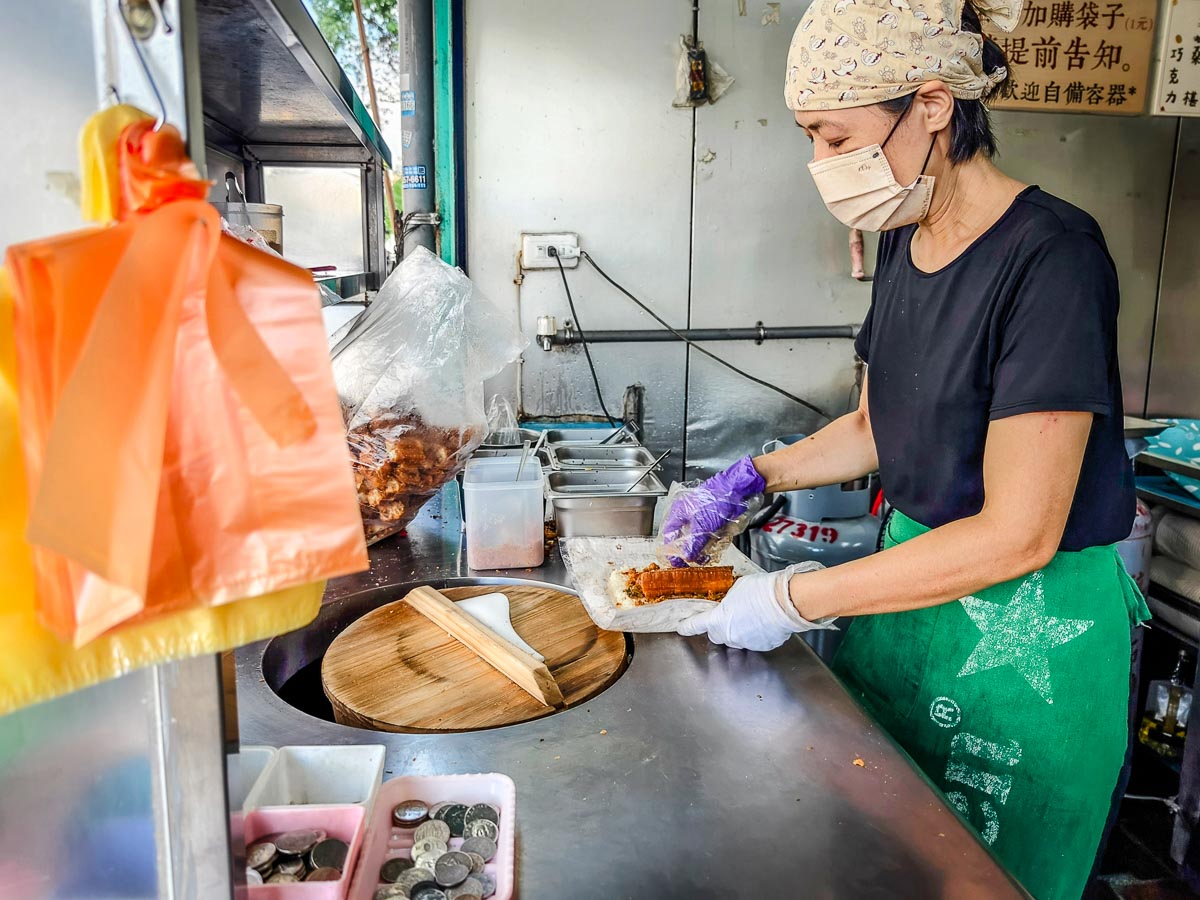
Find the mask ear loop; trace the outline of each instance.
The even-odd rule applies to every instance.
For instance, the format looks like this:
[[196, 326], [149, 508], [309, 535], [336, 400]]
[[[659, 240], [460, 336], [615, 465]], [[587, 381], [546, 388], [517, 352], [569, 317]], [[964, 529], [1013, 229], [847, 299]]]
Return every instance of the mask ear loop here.
[[[911, 103], [898, 118], [880, 146], [881, 150], [884, 148], [899, 126], [912, 108]], [[922, 168], [918, 177], [924, 176], [928, 163], [931, 158], [933, 150], [936, 144], [937, 132], [935, 132], [931, 141], [929, 149], [923, 163]]]
[[905, 119], [912, 107], [911, 102], [910, 104], [897, 119], [888, 133], [884, 140], [880, 145], [880, 148], [883, 149], [889, 141], [901, 123]]
[[931, 158], [933, 150], [936, 144], [937, 132], [935, 132], [931, 141], [930, 147], [925, 158], [919, 177], [925, 176], [925, 171]]

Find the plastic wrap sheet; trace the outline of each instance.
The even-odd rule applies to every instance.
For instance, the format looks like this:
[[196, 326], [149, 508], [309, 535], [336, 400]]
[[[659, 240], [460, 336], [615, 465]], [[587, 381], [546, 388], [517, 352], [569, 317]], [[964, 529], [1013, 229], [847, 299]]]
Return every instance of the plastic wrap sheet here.
[[[619, 609], [608, 591], [612, 572], [633, 568], [642, 568], [657, 562], [657, 539], [642, 537], [576, 537], [563, 539], [560, 543], [563, 558], [574, 585], [589, 615], [596, 624], [603, 629], [637, 632], [664, 632], [675, 631], [679, 623], [693, 614], [712, 608], [712, 602], [701, 599], [674, 599], [628, 609]], [[734, 547], [728, 546], [716, 564], [733, 567], [736, 576], [752, 574], [764, 571]]]

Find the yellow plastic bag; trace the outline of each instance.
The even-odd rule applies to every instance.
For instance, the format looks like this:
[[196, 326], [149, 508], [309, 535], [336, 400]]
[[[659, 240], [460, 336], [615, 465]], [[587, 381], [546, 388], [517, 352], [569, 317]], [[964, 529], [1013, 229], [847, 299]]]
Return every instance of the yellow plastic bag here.
[[0, 268], [0, 483], [6, 486], [6, 498], [0, 506], [0, 715], [76, 690], [148, 665], [206, 653], [214, 653], [303, 627], [317, 615], [325, 583], [319, 582], [214, 607], [175, 613], [104, 635], [77, 650], [60, 640], [39, 623], [36, 608], [33, 565], [24, 533], [28, 510], [25, 475], [19, 438], [12, 301], [4, 272]]

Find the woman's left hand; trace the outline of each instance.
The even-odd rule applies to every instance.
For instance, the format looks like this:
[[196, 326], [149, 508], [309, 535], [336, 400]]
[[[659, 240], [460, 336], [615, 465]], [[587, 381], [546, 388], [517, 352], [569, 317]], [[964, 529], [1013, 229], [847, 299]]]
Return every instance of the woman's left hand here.
[[681, 622], [677, 629], [679, 634], [688, 636], [706, 633], [712, 642], [738, 649], [764, 651], [778, 648], [793, 634], [807, 630], [833, 628], [829, 621], [813, 622], [803, 619], [791, 604], [788, 588], [791, 577], [799, 571], [810, 571], [821, 568], [820, 564], [808, 563], [775, 572], [741, 576], [723, 600], [712, 609], [696, 614]]

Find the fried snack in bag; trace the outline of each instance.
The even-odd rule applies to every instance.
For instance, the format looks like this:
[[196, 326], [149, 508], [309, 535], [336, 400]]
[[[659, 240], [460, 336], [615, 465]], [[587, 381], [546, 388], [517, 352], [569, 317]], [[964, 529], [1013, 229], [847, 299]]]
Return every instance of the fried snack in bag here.
[[483, 404], [483, 384], [518, 357], [525, 344], [513, 322], [482, 296], [463, 272], [444, 263], [425, 248], [416, 248], [386, 280], [374, 300], [331, 351], [334, 374], [343, 410], [360, 507], [368, 544], [401, 531], [442, 486], [461, 470], [488, 430]]
[[308, 273], [222, 234], [216, 211], [201, 199], [208, 183], [198, 181], [176, 130], [141, 121], [122, 131], [120, 148], [122, 221], [110, 228], [86, 230], [11, 247], [6, 255], [15, 293], [15, 334], [22, 441], [30, 503], [28, 536], [33, 548], [41, 619], [77, 647], [120, 624], [147, 621], [169, 612], [235, 601], [364, 569], [367, 563], [331, 373], [323, 354], [325, 339], [316, 290]]

